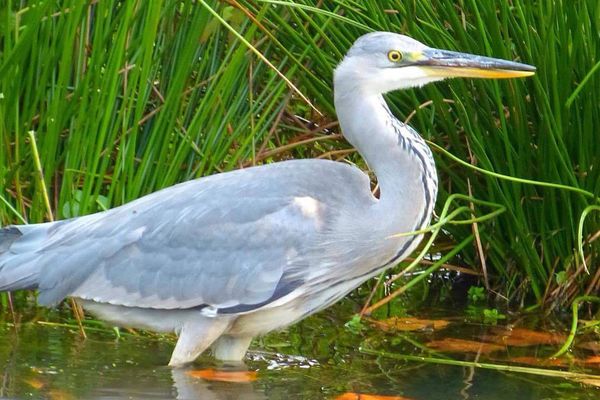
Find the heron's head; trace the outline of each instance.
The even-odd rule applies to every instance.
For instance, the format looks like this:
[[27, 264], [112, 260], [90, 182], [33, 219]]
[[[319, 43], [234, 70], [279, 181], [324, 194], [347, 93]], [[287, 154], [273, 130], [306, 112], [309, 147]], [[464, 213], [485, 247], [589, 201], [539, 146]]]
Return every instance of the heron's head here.
[[336, 70], [334, 79], [337, 92], [342, 87], [351, 92], [358, 90], [368, 93], [380, 94], [399, 89], [421, 86], [431, 82], [454, 77], [487, 78], [512, 78], [534, 75], [535, 67], [526, 64], [457, 52], [431, 48], [409, 37], [389, 32], [373, 32], [358, 38]]

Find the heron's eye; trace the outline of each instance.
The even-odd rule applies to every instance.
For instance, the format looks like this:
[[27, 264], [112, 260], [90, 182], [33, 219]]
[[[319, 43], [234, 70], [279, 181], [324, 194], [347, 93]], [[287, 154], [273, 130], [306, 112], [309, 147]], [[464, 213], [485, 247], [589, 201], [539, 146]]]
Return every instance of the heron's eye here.
[[398, 62], [402, 60], [402, 53], [396, 50], [390, 50], [387, 55], [389, 60], [394, 63]]

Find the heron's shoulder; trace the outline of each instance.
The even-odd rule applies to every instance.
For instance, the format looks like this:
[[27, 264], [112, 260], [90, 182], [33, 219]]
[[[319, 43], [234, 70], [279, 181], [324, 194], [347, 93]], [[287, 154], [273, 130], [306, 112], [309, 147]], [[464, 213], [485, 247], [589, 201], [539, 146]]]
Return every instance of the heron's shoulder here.
[[[296, 211], [305, 216], [316, 208], [332, 213], [341, 207], [348, 209], [360, 208], [372, 203], [375, 199], [371, 196], [369, 177], [356, 167], [337, 162], [311, 159], [280, 162], [217, 174], [189, 181], [163, 189], [106, 212], [112, 219], [123, 220], [134, 220], [143, 225], [152, 225], [163, 221], [197, 220], [201, 219], [205, 224], [208, 219], [237, 221], [257, 221], [268, 215], [272, 215], [283, 210], [290, 213], [289, 218], [297, 218]], [[86, 223], [106, 222], [106, 215], [94, 214], [84, 217]], [[161, 218], [157, 221], [157, 216], [165, 217], [171, 213], [170, 218]], [[322, 218], [334, 218], [328, 214]]]
[[325, 173], [330, 176], [342, 175], [359, 177], [361, 178], [366, 175], [359, 169], [351, 165], [345, 163], [321, 159], [297, 159], [278, 162], [245, 168], [223, 173], [208, 176], [205, 178], [213, 178], [218, 179], [232, 177], [239, 174], [241, 175], [245, 174], [257, 177], [265, 177], [296, 176], [303, 177], [308, 175], [312, 177], [314, 174]]
[[324, 180], [328, 181], [340, 179], [340, 183], [351, 184], [355, 179], [359, 183], [363, 183], [369, 179], [367, 175], [359, 169], [351, 165], [345, 163], [328, 160], [318, 159], [300, 159], [280, 162], [239, 170], [242, 173], [247, 172], [254, 175], [258, 178], [264, 175], [267, 179], [271, 177], [278, 179], [285, 177], [293, 178], [302, 180], [306, 179], [311, 181], [318, 180]]
[[163, 190], [165, 192], [195, 193], [196, 197], [206, 195], [211, 197], [236, 195], [251, 196], [255, 194], [260, 194], [275, 197], [294, 195], [327, 194], [334, 192], [357, 192], [369, 187], [369, 177], [359, 169], [353, 166], [338, 162], [326, 160], [310, 159], [306, 160], [292, 160], [246, 168], [208, 176], [189, 181]]

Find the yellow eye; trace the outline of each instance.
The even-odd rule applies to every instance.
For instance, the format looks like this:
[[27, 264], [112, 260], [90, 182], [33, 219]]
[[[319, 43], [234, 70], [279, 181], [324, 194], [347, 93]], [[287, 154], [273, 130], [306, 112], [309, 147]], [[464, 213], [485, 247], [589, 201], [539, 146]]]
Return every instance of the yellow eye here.
[[388, 52], [388, 59], [392, 62], [398, 62], [402, 60], [402, 53], [396, 50], [392, 50]]

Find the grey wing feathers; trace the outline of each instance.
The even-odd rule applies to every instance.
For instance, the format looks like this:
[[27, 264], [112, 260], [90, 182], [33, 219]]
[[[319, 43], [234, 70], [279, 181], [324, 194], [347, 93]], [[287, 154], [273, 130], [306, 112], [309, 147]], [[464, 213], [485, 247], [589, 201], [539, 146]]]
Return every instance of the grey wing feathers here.
[[9, 291], [24, 289], [33, 289], [37, 288], [41, 269], [39, 265], [34, 262], [38, 256], [31, 250], [40, 245], [40, 241], [45, 235], [45, 230], [49, 224], [38, 224], [18, 227], [14, 226], [10, 226], [0, 229], [0, 291]]
[[[164, 224], [157, 229], [151, 224], [139, 229], [139, 238], [126, 244], [118, 251], [101, 259], [91, 275], [73, 292], [74, 296], [98, 301], [130, 306], [160, 308], [189, 308], [204, 305], [209, 305], [216, 308], [227, 308], [242, 304], [258, 304], [272, 296], [283, 276], [284, 268], [295, 261], [296, 237], [309, 233], [311, 222], [300, 220], [299, 215], [290, 206], [271, 201], [275, 209], [268, 213], [262, 206], [263, 217], [246, 221], [233, 222], [225, 214], [220, 222], [214, 221], [211, 215], [206, 218], [190, 216], [177, 224]], [[237, 206], [230, 210], [232, 216], [251, 211], [253, 203], [237, 200]], [[165, 210], [160, 219], [169, 219], [169, 213], [177, 214], [176, 210]], [[282, 220], [288, 222], [289, 226], [281, 225]], [[219, 211], [211, 207], [213, 213]]]
[[368, 179], [353, 168], [335, 163], [312, 163], [288, 162], [269, 168], [263, 167], [232, 172], [181, 184], [153, 194], [112, 210], [55, 224], [48, 230], [45, 241], [38, 245], [37, 254], [44, 255], [39, 260], [43, 268], [39, 281], [39, 303], [53, 304], [68, 296], [128, 306], [169, 309], [208, 306], [233, 312], [242, 312], [269, 302], [294, 290], [302, 282], [302, 272], [310, 267], [306, 253], [312, 251], [333, 210], [326, 206], [328, 199], [318, 198], [317, 193], [327, 193], [331, 197], [348, 197], [342, 188], [360, 184], [368, 192]]
[[21, 231], [17, 228], [13, 226], [9, 226], [0, 230], [0, 255], [8, 251], [12, 243], [20, 237], [22, 236]]
[[334, 210], [327, 206], [328, 200], [317, 194], [326, 192], [334, 204], [357, 190], [355, 186], [360, 184], [370, 196], [367, 177], [354, 168], [336, 163], [310, 160], [281, 163], [222, 174], [180, 184], [144, 197], [120, 207], [105, 212], [55, 223], [19, 227], [31, 230], [32, 241], [16, 239], [9, 247], [21, 247], [21, 260], [8, 258], [8, 263], [28, 266], [36, 271], [36, 285], [39, 289], [38, 301], [42, 304], [53, 304], [68, 296], [127, 306], [167, 309], [202, 307], [207, 306], [227, 312], [243, 312], [268, 303], [294, 290], [302, 281], [302, 272], [310, 267], [306, 253], [315, 249], [321, 232]]

